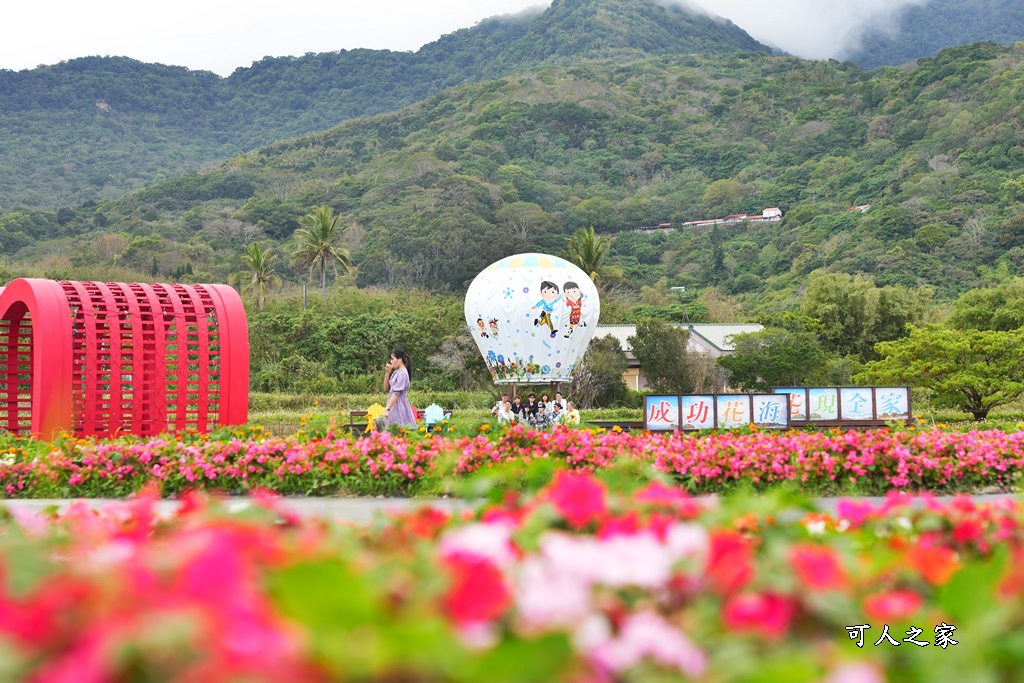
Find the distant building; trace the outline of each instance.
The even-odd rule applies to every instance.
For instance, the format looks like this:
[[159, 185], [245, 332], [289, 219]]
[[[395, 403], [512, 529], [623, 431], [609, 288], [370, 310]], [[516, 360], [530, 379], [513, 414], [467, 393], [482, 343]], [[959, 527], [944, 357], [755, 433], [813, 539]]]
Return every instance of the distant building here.
[[662, 223], [657, 226], [644, 226], [635, 228], [633, 232], [648, 234], [656, 232], [661, 232], [667, 234], [674, 232], [674, 229], [671, 223]]
[[[721, 218], [686, 222], [681, 227], [702, 227], [723, 224], [739, 223], [744, 221], [751, 222], [776, 222], [782, 220], [783, 214], [780, 208], [776, 207], [765, 208], [760, 216], [744, 214], [732, 214]], [[643, 226], [634, 228], [634, 232], [649, 234], [656, 232], [662, 232], [668, 234], [674, 231], [671, 222], [665, 222], [655, 226]]]
[[[732, 335], [762, 331], [763, 326], [759, 324], [744, 324], [690, 323], [673, 325], [690, 330], [689, 347], [690, 353], [700, 353], [715, 358], [732, 353], [735, 349], [731, 341]], [[632, 352], [628, 339], [636, 334], [636, 325], [597, 325], [594, 334], [594, 340], [609, 335], [618, 341], [626, 354], [628, 362], [627, 372], [623, 374], [623, 380], [630, 389], [640, 391], [647, 389], [647, 380]]]
[[746, 214], [732, 214], [721, 218], [687, 222], [683, 223], [683, 227], [703, 227], [721, 224], [727, 224], [743, 222], [777, 222], [782, 220], [783, 215], [781, 209], [777, 207], [765, 208], [760, 216], [753, 216]]

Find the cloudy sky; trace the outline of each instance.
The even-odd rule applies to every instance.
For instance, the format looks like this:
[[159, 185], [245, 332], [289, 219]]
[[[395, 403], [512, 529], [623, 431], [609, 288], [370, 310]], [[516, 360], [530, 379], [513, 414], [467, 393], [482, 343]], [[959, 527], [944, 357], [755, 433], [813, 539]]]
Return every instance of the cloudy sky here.
[[[173, 3], [149, 3], [136, 0], [14, 0], [3, 10], [4, 38], [0, 43], [0, 68], [19, 70], [88, 55], [113, 55], [213, 71], [224, 76], [263, 57], [293, 55], [358, 47], [414, 50], [446, 33], [472, 25], [486, 17], [549, 5], [551, 0], [294, 0], [251, 0], [244, 4], [222, 0], [178, 0]], [[760, 40], [805, 58], [837, 57], [856, 40], [866, 21], [885, 22], [896, 8], [923, 0], [694, 0], [709, 11], [728, 18]]]

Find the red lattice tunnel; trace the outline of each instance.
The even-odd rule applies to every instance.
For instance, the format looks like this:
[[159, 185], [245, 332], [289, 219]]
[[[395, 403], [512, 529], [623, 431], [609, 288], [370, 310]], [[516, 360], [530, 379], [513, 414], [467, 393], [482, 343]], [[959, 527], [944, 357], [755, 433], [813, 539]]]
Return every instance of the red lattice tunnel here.
[[249, 348], [245, 312], [237, 292], [225, 285], [135, 284], [18, 279], [0, 291], [0, 367], [6, 367], [6, 374], [0, 377], [0, 428], [15, 434], [49, 438], [63, 430], [82, 436], [147, 435], [192, 429], [203, 433], [218, 425], [244, 424], [248, 417]]

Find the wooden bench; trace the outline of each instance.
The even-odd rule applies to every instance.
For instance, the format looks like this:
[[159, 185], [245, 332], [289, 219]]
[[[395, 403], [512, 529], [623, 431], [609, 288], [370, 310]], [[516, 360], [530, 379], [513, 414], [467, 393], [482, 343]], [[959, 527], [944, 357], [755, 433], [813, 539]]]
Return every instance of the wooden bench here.
[[[353, 410], [349, 412], [349, 422], [341, 427], [350, 433], [357, 435], [367, 433], [373, 430], [368, 428], [369, 422], [368, 417], [371, 413], [367, 410]], [[413, 411], [417, 421], [422, 420], [423, 412], [414, 408]], [[365, 420], [365, 422], [356, 422], [356, 419]]]

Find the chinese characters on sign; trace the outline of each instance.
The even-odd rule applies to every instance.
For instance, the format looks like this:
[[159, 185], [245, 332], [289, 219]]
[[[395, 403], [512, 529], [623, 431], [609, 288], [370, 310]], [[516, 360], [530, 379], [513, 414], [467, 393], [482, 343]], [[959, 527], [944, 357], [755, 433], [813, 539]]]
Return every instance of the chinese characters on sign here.
[[910, 416], [909, 388], [905, 387], [875, 388], [877, 419], [894, 420], [908, 420]]
[[743, 427], [752, 424], [758, 427], [784, 429], [790, 427], [790, 413], [789, 396], [779, 393], [776, 394], [737, 394], [666, 396], [645, 396], [645, 428], [649, 430], [670, 430], [677, 429], [690, 430]]
[[760, 427], [777, 428], [789, 428], [789, 421], [792, 417], [792, 411], [788, 403], [793, 398], [778, 394], [774, 395], [752, 395], [752, 410], [754, 424]]
[[839, 417], [837, 396], [838, 398], [838, 389], [834, 388], [813, 388], [808, 390], [808, 396], [809, 420], [813, 421], [818, 420], [837, 420]]
[[715, 427], [714, 397], [710, 395], [701, 395], [697, 396], [682, 396], [682, 429], [709, 429]]
[[803, 421], [807, 420], [806, 403], [806, 389], [800, 388], [778, 388], [774, 391], [779, 394], [789, 394], [790, 420]]
[[869, 420], [873, 419], [872, 393], [870, 388], [862, 387], [858, 388], [840, 388], [840, 403], [843, 419], [852, 420]]
[[680, 404], [679, 396], [647, 396], [645, 402], [645, 428], [649, 430], [673, 430], [678, 428]]
[[718, 395], [717, 400], [717, 426], [723, 428], [732, 428], [741, 427], [751, 423], [749, 399], [746, 395]]
[[[932, 644], [943, 649], [960, 643], [951, 637], [956, 630], [956, 626], [942, 622], [934, 627], [935, 634], [933, 644], [919, 638], [925, 631], [917, 626], [911, 626], [905, 633], [907, 637], [898, 640], [889, 634], [889, 624], [884, 624], [882, 632], [878, 639], [874, 642], [874, 646], [879, 646], [883, 641], [887, 641], [891, 646], [899, 646], [903, 643], [909, 643], [921, 647], [926, 647]], [[865, 640], [865, 631], [872, 627], [867, 624], [846, 626], [849, 639], [855, 641], [858, 648], [863, 648]]]
[[829, 423], [854, 425], [859, 422], [885, 423], [891, 421], [908, 421], [911, 416], [909, 387], [779, 387], [774, 389], [774, 393], [788, 395], [790, 402], [790, 419], [794, 422]]

